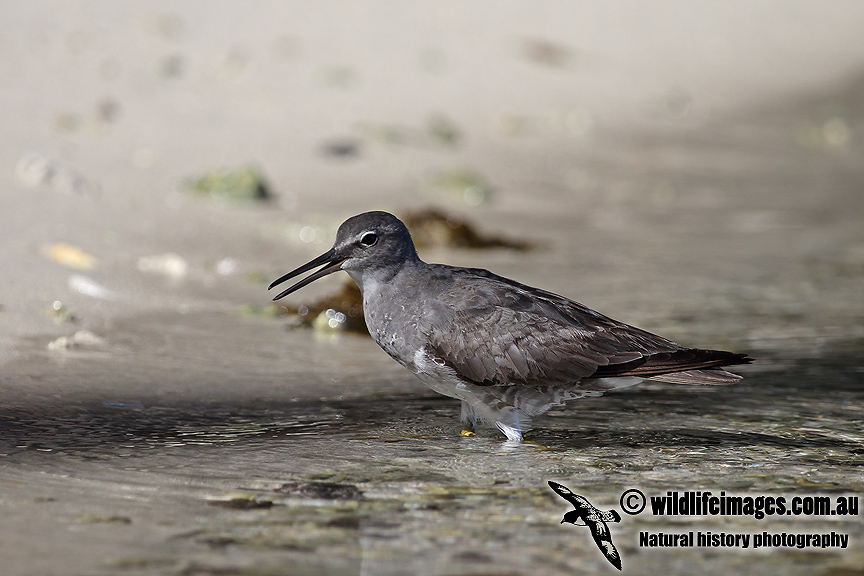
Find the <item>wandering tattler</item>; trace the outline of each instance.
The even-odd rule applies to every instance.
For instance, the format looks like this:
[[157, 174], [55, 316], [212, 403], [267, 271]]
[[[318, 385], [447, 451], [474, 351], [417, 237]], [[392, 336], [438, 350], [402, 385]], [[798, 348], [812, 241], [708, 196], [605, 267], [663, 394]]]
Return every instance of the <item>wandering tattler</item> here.
[[328, 274], [344, 269], [362, 291], [365, 321], [372, 338], [394, 359], [414, 373], [435, 392], [462, 400], [462, 421], [466, 423], [466, 434], [472, 433], [477, 420], [495, 424], [511, 442], [519, 442], [533, 417], [575, 398], [600, 395], [603, 391], [629, 386], [646, 379], [685, 384], [733, 384], [742, 378], [721, 368], [753, 361], [744, 354], [684, 347], [669, 340], [605, 316], [567, 298], [513, 281], [482, 269], [428, 264], [419, 259], [407, 227], [396, 216], [375, 210], [349, 218], [339, 227], [332, 249], [274, 281], [269, 289], [321, 265], [320, 269], [277, 295], [275, 301]]

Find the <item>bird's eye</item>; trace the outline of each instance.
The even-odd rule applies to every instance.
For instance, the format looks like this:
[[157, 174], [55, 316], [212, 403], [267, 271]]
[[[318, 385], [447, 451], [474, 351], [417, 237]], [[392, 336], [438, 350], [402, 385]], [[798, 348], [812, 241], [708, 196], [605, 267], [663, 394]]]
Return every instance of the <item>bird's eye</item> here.
[[368, 232], [361, 237], [360, 242], [362, 245], [367, 247], [372, 246], [376, 244], [378, 240], [378, 235], [373, 232]]

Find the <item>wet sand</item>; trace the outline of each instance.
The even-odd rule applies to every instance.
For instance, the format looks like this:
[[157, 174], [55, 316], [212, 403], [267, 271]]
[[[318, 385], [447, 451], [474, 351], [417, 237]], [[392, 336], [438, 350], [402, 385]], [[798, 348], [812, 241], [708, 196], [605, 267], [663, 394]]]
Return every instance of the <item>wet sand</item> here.
[[[583, 24], [575, 37], [562, 22], [611, 17], [603, 8], [554, 6], [506, 16], [451, 5], [413, 34], [413, 13], [331, 6], [293, 19], [291, 8], [272, 6], [239, 22], [228, 2], [207, 10], [58, 4], [46, 15], [25, 7], [10, 8], [0, 47], [4, 126], [0, 205], [4, 285], [0, 298], [0, 560], [8, 575], [159, 574], [571, 574], [613, 572], [584, 528], [558, 523], [570, 506], [545, 486], [549, 479], [565, 484], [603, 510], [618, 509], [621, 492], [634, 486], [649, 494], [693, 490], [759, 495], [857, 495], [862, 492], [862, 408], [864, 397], [864, 114], [864, 48], [859, 46], [855, 4], [828, 14], [818, 3], [801, 3], [775, 23], [769, 4], [755, 4], [752, 27], [735, 24], [735, 7], [689, 11], [670, 1], [655, 13], [636, 7], [601, 33]], [[572, 297], [597, 310], [690, 345], [744, 351], [758, 359], [738, 385], [714, 389], [650, 384], [579, 401], [541, 417], [520, 448], [506, 449], [495, 430], [459, 438], [459, 403], [433, 394], [365, 337], [289, 329], [287, 319], [248, 312], [267, 304], [266, 282], [327, 249], [342, 218], [366, 209], [411, 210], [431, 205], [456, 213], [487, 231], [536, 244], [535, 251], [426, 249], [422, 258], [481, 267]], [[861, 518], [658, 517], [643, 513], [610, 526], [627, 574], [859, 574], [864, 552]], [[639, 532], [848, 533], [849, 549], [649, 549], [639, 546]], [[274, 195], [266, 202], [226, 203], [182, 193], [181, 179], [251, 163], [259, 167]], [[36, 178], [19, 164], [29, 153], [46, 160], [55, 172]], [[339, 287], [335, 277], [291, 297], [302, 303]], [[489, 193], [481, 204], [449, 182], [462, 178]], [[55, 244], [74, 245], [96, 261], [72, 257]], [[645, 52], [628, 49], [622, 38], [645, 45]], [[815, 41], [800, 43], [801, 26]]]

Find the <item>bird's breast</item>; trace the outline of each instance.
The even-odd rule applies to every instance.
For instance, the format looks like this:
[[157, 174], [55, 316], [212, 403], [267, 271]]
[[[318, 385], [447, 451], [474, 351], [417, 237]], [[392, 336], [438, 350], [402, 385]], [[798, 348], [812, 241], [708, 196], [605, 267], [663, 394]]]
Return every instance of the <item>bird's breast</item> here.
[[384, 291], [373, 291], [364, 294], [364, 316], [369, 334], [379, 346], [392, 357], [409, 369], [413, 369], [413, 351], [416, 350], [419, 337], [417, 333], [417, 315], [410, 312], [405, 302], [396, 295], [388, 294]]

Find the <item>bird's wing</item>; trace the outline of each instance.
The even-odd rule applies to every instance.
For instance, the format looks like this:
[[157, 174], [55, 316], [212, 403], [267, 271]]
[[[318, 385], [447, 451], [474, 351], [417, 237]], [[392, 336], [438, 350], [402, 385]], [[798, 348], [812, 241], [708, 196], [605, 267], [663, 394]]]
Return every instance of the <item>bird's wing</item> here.
[[547, 481], [550, 488], [563, 498], [572, 504], [576, 509], [583, 509], [586, 505], [591, 507], [591, 504], [583, 497], [574, 493], [567, 487], [553, 481]]
[[602, 521], [586, 521], [593, 538], [601, 551], [610, 563], [620, 571], [622, 568], [620, 555], [617, 550], [612, 541], [609, 529], [606, 523]]
[[[661, 337], [606, 317], [578, 303], [552, 293], [532, 288], [479, 269], [464, 269], [440, 267], [442, 274], [432, 274], [430, 281], [436, 283], [437, 299], [428, 304], [418, 322], [418, 328], [426, 337], [428, 353], [441, 360], [469, 382], [483, 385], [572, 383], [587, 377], [638, 375], [648, 377], [658, 373], [705, 367], [694, 360], [700, 360], [695, 353]], [[658, 358], [657, 368], [651, 368], [652, 358]]]

